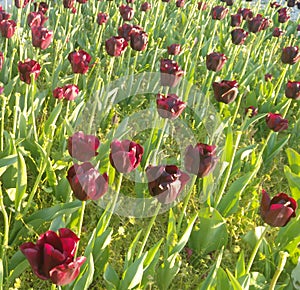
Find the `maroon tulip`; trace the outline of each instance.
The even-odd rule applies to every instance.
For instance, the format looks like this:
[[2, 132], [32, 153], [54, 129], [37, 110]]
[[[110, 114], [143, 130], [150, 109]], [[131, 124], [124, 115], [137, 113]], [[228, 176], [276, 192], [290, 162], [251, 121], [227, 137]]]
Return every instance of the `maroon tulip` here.
[[140, 10], [146, 12], [150, 10], [151, 8], [151, 4], [147, 2], [145, 2], [141, 4]]
[[118, 172], [123, 173], [128, 173], [132, 171], [137, 168], [141, 161], [144, 150], [142, 146], [132, 141], [128, 140], [124, 140], [120, 141], [119, 140], [115, 140], [110, 144], [111, 151], [109, 156], [111, 164]]
[[22, 8], [26, 7], [28, 3], [32, 1], [33, 0], [15, 0], [15, 6], [18, 8]]
[[262, 189], [262, 196], [260, 208], [260, 213], [262, 218], [264, 222], [274, 227], [283, 227], [289, 222], [291, 218], [296, 216], [295, 212], [298, 206], [296, 201], [291, 197], [284, 193], [280, 193], [276, 195], [271, 199], [266, 191]]
[[185, 167], [188, 172], [198, 176], [199, 178], [203, 178], [209, 174], [214, 170], [219, 159], [216, 154], [216, 146], [214, 145], [209, 145], [201, 143], [196, 143], [198, 144], [194, 147], [190, 144], [186, 149], [185, 157], [184, 161], [185, 163]]
[[63, 4], [64, 8], [69, 8], [70, 9], [74, 7], [75, 1], [76, 0], [63, 0]]
[[233, 6], [234, 1], [232, 0], [227, 0], [223, 1], [225, 2], [227, 6]]
[[283, 23], [287, 22], [290, 18], [289, 11], [288, 12], [287, 8], [283, 8], [279, 10], [278, 11], [278, 21], [279, 23]]
[[211, 70], [216, 72], [220, 71], [225, 64], [227, 60], [227, 57], [223, 54], [215, 52], [212, 52], [206, 56], [206, 66], [208, 70]]
[[32, 38], [32, 43], [34, 47], [37, 47], [41, 49], [42, 50], [46, 49], [51, 44], [53, 36], [53, 32], [48, 30], [47, 28], [41, 26], [37, 27], [38, 26], [33, 26], [32, 28], [31, 26]]
[[276, 27], [275, 27], [272, 34], [273, 37], [279, 37], [283, 35], [284, 33], [280, 28]]
[[287, 6], [290, 7], [294, 7], [296, 5], [297, 1], [295, 0], [288, 0], [287, 2]]
[[263, 18], [261, 14], [257, 14], [256, 16], [249, 20], [248, 21], [248, 28], [249, 32], [256, 33], [263, 30], [267, 29], [270, 25], [270, 20], [266, 18]]
[[167, 47], [168, 53], [168, 54], [173, 55], [177, 55], [181, 52], [181, 48], [180, 44], [177, 44], [175, 43]]
[[212, 13], [211, 11], [212, 19], [217, 20], [221, 20], [225, 18], [228, 13], [228, 8], [221, 6], [216, 6], [212, 8]]
[[242, 15], [243, 19], [244, 20], [248, 20], [253, 18], [253, 11], [252, 13], [251, 9], [245, 8], [239, 8], [237, 12], [237, 13]]
[[272, 8], [276, 8], [275, 9], [282, 7], [281, 6], [278, 2], [272, 2], [271, 4], [270, 2], [270, 7]]
[[41, 13], [44, 14], [46, 13], [49, 7], [47, 3], [46, 2], [42, 2], [38, 3], [35, 2], [34, 4], [34, 8], [35, 12], [36, 10]]
[[137, 51], [142, 51], [146, 49], [148, 42], [148, 35], [146, 32], [142, 31], [135, 31], [130, 34], [130, 42], [131, 48]]
[[171, 1], [169, 0], [162, 0], [162, 2], [170, 3], [169, 2]]
[[124, 23], [123, 25], [118, 28], [118, 35], [126, 39], [126, 41], [130, 41], [130, 37], [131, 33], [137, 32], [139, 31], [143, 31], [143, 28], [141, 26]]
[[123, 20], [128, 21], [132, 20], [134, 16], [134, 12], [133, 8], [129, 7], [131, 6], [126, 5], [122, 5], [119, 7], [119, 11]]
[[282, 115], [278, 114], [269, 113], [266, 117], [266, 122], [268, 127], [275, 132], [279, 132], [287, 129], [288, 127], [288, 120], [283, 118]]
[[77, 73], [84, 74], [88, 71], [89, 67], [89, 64], [91, 60], [91, 56], [86, 52], [83, 50], [78, 50], [80, 51], [75, 51], [71, 52], [68, 56], [68, 60], [70, 61], [73, 73]]
[[50, 230], [40, 236], [36, 243], [29, 242], [23, 243], [20, 247], [21, 252], [23, 253], [28, 260], [33, 271], [40, 279], [45, 280], [50, 279], [55, 285], [65, 285], [70, 283], [78, 277], [80, 271], [80, 267], [85, 263], [86, 258], [83, 256], [75, 258], [75, 256], [79, 239], [72, 231], [66, 228], [59, 228], [59, 235]]
[[87, 3], [89, 1], [87, 0], [76, 0], [78, 3], [83, 4]]
[[73, 84], [68, 84], [70, 85], [66, 85], [63, 87], [64, 91], [64, 98], [69, 101], [72, 101], [73, 100], [78, 96], [79, 90], [78, 86]]
[[213, 82], [212, 87], [213, 85], [214, 95], [215, 97], [218, 102], [222, 102], [226, 104], [228, 104], [232, 103], [235, 99], [238, 93], [238, 84], [235, 80], [233, 81], [222, 80], [221, 82]]
[[40, 73], [41, 68], [39, 64], [39, 63], [34, 60], [28, 59], [27, 59], [23, 62], [19, 61], [18, 64], [18, 69], [21, 81], [26, 82], [24, 83], [30, 84], [31, 82], [31, 74], [33, 74], [35, 80], [36, 80]]
[[185, 0], [177, 0], [176, 2], [176, 6], [180, 8], [184, 7], [185, 3]]
[[2, 36], [6, 38], [10, 38], [14, 35], [16, 28], [16, 24], [14, 20], [2, 20], [0, 23], [0, 29]]
[[148, 188], [151, 196], [155, 197], [160, 203], [167, 204], [171, 203], [176, 200], [186, 184], [189, 180], [189, 175], [184, 172], [180, 170], [174, 165], [167, 165], [151, 166], [151, 165], [146, 168], [146, 173], [148, 181]]
[[249, 106], [249, 107], [245, 109], [245, 114], [249, 116], [249, 118], [251, 118], [257, 115], [258, 114], [258, 110], [257, 108], [253, 106]]
[[130, 4], [134, 3], [135, 0], [126, 0], [126, 3]]
[[118, 37], [112, 36], [112, 37], [107, 40], [106, 39], [105, 46], [107, 52], [110, 56], [114, 56], [116, 57], [121, 55], [125, 50], [128, 45], [127, 41], [122, 37]]
[[4, 57], [3, 52], [0, 51], [0, 72], [2, 70], [4, 61]]
[[288, 98], [293, 98], [291, 99], [299, 100], [300, 98], [300, 82], [296, 82], [288, 81], [287, 86], [286, 84], [285, 95]]
[[185, 102], [180, 101], [177, 95], [175, 94], [168, 94], [167, 96], [160, 94], [158, 94], [156, 100], [158, 113], [162, 118], [175, 119], [180, 115], [185, 108], [186, 106]]
[[231, 26], [233, 27], [240, 26], [242, 22], [243, 18], [241, 14], [235, 14], [231, 15]]
[[267, 75], [266, 73], [264, 77], [266, 82], [268, 81], [272, 81], [273, 77], [272, 74], [267, 73]]
[[53, 97], [58, 99], [62, 99], [64, 95], [64, 89], [62, 87], [58, 87], [54, 89], [52, 93], [53, 93]]
[[207, 6], [207, 3], [205, 2], [198, 2], [198, 10], [206, 10]]
[[27, 17], [27, 24], [31, 27], [37, 26], [38, 27], [43, 26], [45, 22], [46, 22], [48, 18], [44, 16], [44, 14], [40, 12], [30, 12]]
[[8, 20], [9, 19], [11, 15], [4, 10], [3, 10], [1, 6], [0, 7], [0, 22], [3, 20]]
[[179, 82], [184, 73], [184, 71], [179, 66], [177, 62], [169, 59], [162, 59], [161, 61], [160, 68], [161, 76], [160, 74], [161, 85], [164, 86], [175, 87]]
[[232, 29], [231, 34], [233, 44], [237, 45], [241, 45], [244, 44], [245, 41], [248, 35], [248, 32], [247, 32], [240, 28], [238, 28], [233, 30]]
[[1, 95], [4, 91], [4, 87], [0, 87], [0, 93]]
[[281, 57], [281, 61], [285, 64], [289, 64], [292, 65], [296, 63], [296, 62], [300, 60], [300, 52], [298, 46], [293, 47], [291, 46], [289, 47], [287, 47], [283, 48]]
[[99, 25], [106, 24], [109, 18], [109, 15], [106, 13], [100, 13], [102, 12], [98, 13], [97, 18], [97, 22]]
[[299, 25], [298, 23], [296, 31], [297, 30], [299, 33], [300, 29], [300, 23]]
[[90, 162], [85, 162], [79, 165], [75, 163], [68, 171], [67, 179], [76, 198], [82, 201], [91, 199], [92, 200], [97, 200], [103, 196], [107, 192], [108, 188], [108, 177], [105, 172], [102, 176], [93, 166]]

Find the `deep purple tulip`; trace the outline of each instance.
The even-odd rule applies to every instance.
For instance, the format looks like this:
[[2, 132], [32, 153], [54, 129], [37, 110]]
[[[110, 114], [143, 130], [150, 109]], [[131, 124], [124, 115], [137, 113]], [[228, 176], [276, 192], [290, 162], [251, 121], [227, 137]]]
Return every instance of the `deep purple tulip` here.
[[288, 0], [287, 2], [287, 6], [290, 7], [294, 7], [298, 1], [294, 0]]
[[43, 13], [39, 12], [30, 12], [27, 17], [27, 24], [31, 27], [37, 26], [38, 27], [43, 26], [44, 24], [48, 19], [49, 18], [45, 17]]
[[266, 18], [262, 17], [262, 15], [261, 14], [257, 14], [256, 16], [249, 20], [248, 21], [248, 28], [249, 32], [256, 33], [263, 30], [267, 29], [270, 25], [270, 20]]
[[14, 35], [16, 28], [16, 24], [14, 20], [2, 20], [0, 23], [0, 29], [2, 36], [6, 38], [10, 38]]
[[178, 0], [176, 1], [176, 5], [179, 9], [180, 8], [184, 7], [185, 3], [185, 0]]
[[257, 115], [258, 114], [258, 110], [257, 108], [253, 106], [249, 106], [249, 107], [245, 109], [245, 114], [249, 116], [249, 118], [251, 118]]
[[273, 75], [269, 73], [268, 73], [266, 74], [265, 74], [264, 78], [266, 82], [271, 81], [272, 81], [273, 77]]
[[32, 42], [33, 46], [42, 49], [40, 50], [45, 50], [51, 44], [53, 36], [53, 31], [49, 31], [47, 28], [40, 26], [33, 26], [32, 28], [31, 26], [32, 38]]
[[227, 0], [223, 1], [225, 2], [227, 6], [233, 6], [234, 2], [233, 0]]
[[109, 15], [107, 13], [103, 13], [101, 12], [97, 14], [97, 22], [99, 25], [106, 24], [109, 18]]
[[175, 87], [179, 82], [184, 74], [184, 71], [179, 66], [177, 62], [169, 59], [162, 59], [160, 64], [160, 68], [161, 76], [160, 74], [161, 85], [164, 86]]
[[274, 1], [276, 2], [271, 2], [270, 5], [271, 8], [275, 8], [276, 9], [281, 7], [281, 6], [278, 2]]
[[177, 55], [181, 52], [181, 48], [180, 44], [178, 44], [174, 43], [167, 47], [168, 53], [168, 54], [173, 55]]
[[202, 11], [206, 10], [207, 6], [207, 3], [205, 2], [198, 2], [198, 10], [204, 10]]
[[300, 52], [298, 46], [292, 47], [291, 45], [290, 47], [286, 47], [282, 49], [281, 61], [285, 64], [288, 64], [292, 65], [299, 61], [300, 59]]
[[130, 44], [131, 48], [137, 51], [142, 51], [146, 49], [148, 42], [148, 34], [144, 31], [135, 31], [131, 33], [130, 34]]
[[233, 30], [232, 29], [231, 34], [233, 44], [237, 45], [241, 45], [244, 44], [245, 41], [249, 33], [240, 28], [238, 28]]
[[75, 1], [76, 0], [63, 0], [63, 4], [64, 8], [66, 8], [70, 9], [74, 7]]
[[0, 72], [2, 70], [4, 61], [4, 57], [3, 52], [0, 51]]
[[151, 8], [151, 4], [147, 2], [145, 2], [141, 4], [140, 10], [146, 12], [150, 10]]
[[85, 162], [79, 165], [75, 163], [68, 171], [67, 178], [73, 192], [74, 196], [78, 199], [82, 201], [87, 200], [97, 200], [103, 196], [107, 192], [108, 188], [108, 177], [105, 172], [102, 176], [93, 166], [90, 162]]
[[296, 100], [299, 100], [300, 98], [300, 82], [298, 82], [288, 81], [288, 82], [285, 89], [285, 95], [288, 99], [289, 98]]
[[118, 28], [118, 35], [121, 37], [125, 38], [128, 43], [130, 40], [131, 33], [142, 31], [143, 31], [143, 28], [141, 26], [128, 24], [129, 23], [124, 23], [123, 25]]
[[78, 50], [80, 51], [75, 51], [71, 52], [68, 56], [68, 59], [71, 64], [72, 69], [73, 73], [77, 73], [84, 74], [88, 71], [89, 67], [89, 64], [91, 60], [91, 56], [86, 52], [83, 50]]
[[196, 143], [198, 144], [194, 147], [190, 144], [186, 149], [184, 162], [185, 164], [185, 168], [188, 172], [198, 176], [199, 178], [203, 178], [212, 172], [215, 168], [219, 159], [216, 154], [216, 145], [211, 145], [200, 143]]
[[241, 14], [235, 14], [231, 15], [231, 26], [234, 27], [240, 26], [242, 22], [243, 18]]
[[244, 20], [248, 20], [253, 18], [253, 11], [252, 13], [251, 9], [245, 8], [239, 8], [237, 12], [237, 13], [242, 15], [243, 19]]
[[24, 83], [30, 84], [31, 82], [31, 74], [35, 75], [34, 76], [35, 81], [36, 80], [40, 73], [41, 68], [39, 64], [39, 63], [34, 60], [28, 59], [27, 59], [23, 62], [19, 61], [18, 64], [18, 68], [19, 74], [21, 81], [26, 82]]
[[208, 70], [211, 70], [216, 72], [220, 71], [225, 64], [227, 60], [227, 57], [223, 54], [215, 52], [212, 52], [206, 56], [206, 66]]
[[10, 18], [11, 14], [2, 9], [1, 4], [0, 6], [0, 22], [3, 20], [8, 20]]
[[284, 35], [284, 34], [283, 30], [279, 29], [281, 28], [275, 27], [272, 34], [273, 37], [279, 37], [283, 35]]
[[88, 161], [95, 156], [99, 155], [98, 154], [97, 150], [100, 145], [100, 141], [99, 140], [96, 136], [92, 135], [87, 135], [85, 134], [81, 131], [74, 133], [68, 140], [68, 151], [70, 155], [80, 161]]
[[60, 228], [58, 231], [59, 235], [50, 230], [40, 236], [36, 243], [29, 242], [23, 243], [20, 247], [21, 252], [25, 255], [33, 271], [40, 279], [45, 280], [50, 279], [55, 285], [65, 285], [70, 283], [78, 277], [80, 271], [80, 267], [85, 263], [86, 258], [83, 256], [75, 258], [75, 256], [79, 239], [72, 231], [66, 228]]
[[114, 140], [111, 144], [110, 146], [111, 150], [109, 157], [112, 165], [118, 172], [123, 173], [128, 173], [132, 171], [137, 168], [141, 161], [144, 150], [142, 146], [132, 141], [128, 140], [124, 140], [120, 141], [118, 140]]
[[223, 80], [220, 82], [213, 82], [212, 87], [213, 85], [214, 95], [215, 97], [218, 102], [222, 102], [226, 104], [228, 104], [232, 103], [235, 99], [238, 93], [238, 84], [235, 80], [233, 81]]
[[288, 10], [286, 9], [288, 8], [281, 8], [278, 12], [278, 21], [279, 23], [283, 23], [287, 22], [290, 18], [290, 15]]
[[45, 14], [47, 11], [49, 7], [47, 3], [46, 2], [42, 2], [36, 3], [35, 1], [34, 6], [34, 10], [43, 14]]
[[268, 127], [275, 132], [279, 132], [288, 129], [288, 120], [283, 118], [281, 114], [277, 114], [269, 113], [266, 117], [266, 122]]
[[123, 53], [128, 45], [127, 40], [126, 42], [125, 38], [117, 36], [112, 36], [112, 37], [106, 40], [105, 45], [106, 50], [109, 55], [112, 56], [118, 57], [119, 56]]
[[134, 12], [133, 8], [129, 7], [131, 6], [126, 5], [123, 5], [119, 6], [119, 11], [123, 20], [128, 21], [132, 20], [134, 16]]
[[87, 3], [89, 1], [87, 0], [76, 0], [78, 3], [83, 4]]
[[79, 90], [78, 86], [73, 84], [68, 84], [70, 85], [66, 85], [63, 87], [58, 87], [53, 90], [53, 94], [54, 98], [60, 99], [64, 98], [69, 101], [71, 101], [75, 99], [78, 96]]
[[177, 95], [175, 94], [169, 94], [166, 96], [158, 93], [156, 101], [158, 113], [162, 118], [175, 119], [180, 115], [185, 108], [186, 106], [185, 102], [180, 101]]
[[225, 18], [228, 13], [228, 8], [221, 6], [216, 6], [212, 8], [212, 13], [211, 11], [212, 19], [217, 20], [221, 20]]
[[52, 93], [54, 98], [58, 99], [62, 99], [64, 96], [64, 91], [63, 87], [58, 87], [54, 89]]
[[186, 184], [189, 180], [189, 175], [184, 172], [180, 170], [174, 165], [167, 165], [151, 166], [151, 165], [146, 168], [146, 173], [148, 181], [148, 188], [151, 196], [155, 197], [160, 203], [167, 204], [171, 203], [176, 200]]
[[15, 0], [14, 3], [15, 1], [15, 6], [18, 8], [23, 8], [27, 6], [29, 2], [33, 1], [31, 0]]
[[298, 206], [296, 201], [291, 197], [284, 193], [280, 193], [276, 195], [271, 199], [268, 194], [264, 189], [262, 192], [262, 196], [260, 208], [260, 213], [262, 218], [264, 222], [274, 227], [283, 227], [289, 222], [291, 218], [296, 216], [296, 210]]

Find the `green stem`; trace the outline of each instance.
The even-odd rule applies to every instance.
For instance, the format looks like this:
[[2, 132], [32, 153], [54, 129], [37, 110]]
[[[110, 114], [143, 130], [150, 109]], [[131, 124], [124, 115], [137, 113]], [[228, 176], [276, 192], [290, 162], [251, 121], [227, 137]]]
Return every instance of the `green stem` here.
[[4, 225], [4, 229], [3, 240], [1, 249], [0, 253], [0, 257], [3, 261], [5, 254], [7, 247], [8, 249], [9, 231], [9, 218], [4, 204], [3, 201], [2, 185], [0, 182], [0, 209], [2, 213], [3, 217]]
[[275, 93], [273, 101], [274, 106], [276, 103], [276, 101], [278, 96], [284, 80], [288, 69], [288, 65], [286, 65], [280, 76], [277, 84], [275, 88], [274, 89]]
[[242, 98], [243, 98], [243, 94], [240, 94], [238, 98], [238, 101], [236, 105], [234, 106], [236, 107], [235, 110], [234, 115], [231, 121], [231, 126], [233, 126], [237, 117], [241, 102]]
[[[77, 234], [78, 238], [80, 239], [82, 228], [84, 216], [86, 204], [86, 201], [82, 201], [81, 209], [80, 213], [80, 217], [78, 225]], [[75, 258], [76, 258], [79, 246], [79, 241], [77, 246], [75, 254]]]
[[34, 136], [34, 140], [37, 142], [38, 141], [38, 137], [36, 125], [35, 112], [34, 102], [35, 92], [35, 83], [34, 76], [35, 75], [31, 74], [31, 85], [30, 83], [31, 88], [30, 92], [31, 104], [31, 108], [32, 124]]
[[280, 257], [279, 263], [276, 271], [271, 281], [270, 285], [269, 290], [274, 290], [278, 279], [282, 272], [286, 263], [287, 259], [289, 255], [287, 252], [280, 251], [279, 253]]
[[269, 229], [269, 226], [266, 226], [263, 232], [260, 237], [256, 243], [255, 247], [254, 248], [251, 255], [247, 266], [246, 272], [248, 275], [250, 271], [255, 258], [261, 244], [266, 234]]
[[56, 290], [57, 288], [55, 284], [52, 284], [51, 286], [51, 290]]
[[156, 165], [157, 154], [162, 142], [163, 137], [168, 123], [168, 119], [166, 119], [168, 118], [164, 119], [164, 122], [163, 127], [156, 146], [156, 149], [153, 156], [153, 164], [155, 164]]
[[3, 151], [4, 147], [4, 130], [5, 118], [5, 114], [6, 102], [7, 100], [5, 96], [1, 95], [2, 103], [1, 115], [1, 119], [0, 136], [0, 151]]

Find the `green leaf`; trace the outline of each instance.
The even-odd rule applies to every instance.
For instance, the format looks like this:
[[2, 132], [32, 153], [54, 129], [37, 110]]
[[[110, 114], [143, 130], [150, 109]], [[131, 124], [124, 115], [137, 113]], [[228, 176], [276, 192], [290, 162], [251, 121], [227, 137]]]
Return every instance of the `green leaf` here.
[[125, 258], [124, 269], [125, 271], [132, 262], [134, 258], [134, 255], [136, 247], [139, 241], [140, 236], [143, 230], [140, 230], [135, 237], [128, 250]]
[[296, 151], [291, 148], [287, 148], [286, 151], [286, 152], [288, 159], [289, 164], [292, 172], [300, 176], [300, 154], [296, 152]]
[[288, 141], [290, 137], [290, 135], [287, 136], [281, 140], [277, 142], [275, 146], [266, 147], [270, 150], [267, 151], [267, 154], [264, 154], [264, 162], [268, 163], [269, 162], [277, 155], [286, 144]]
[[226, 141], [224, 147], [224, 151], [221, 158], [221, 162], [225, 162], [230, 163], [232, 159], [234, 150], [234, 148], [233, 141], [234, 143], [233, 137], [233, 133], [231, 127], [228, 127], [227, 130]]
[[296, 175], [295, 173], [291, 172], [291, 170], [289, 167], [285, 165], [284, 168], [284, 173], [288, 181], [289, 186], [292, 194], [292, 196], [295, 200], [299, 200], [300, 198], [300, 175]]
[[4, 277], [3, 268], [3, 262], [1, 258], [0, 259], [0, 289], [3, 289], [3, 281]]
[[219, 268], [217, 273], [216, 282], [216, 290], [218, 290], [231, 289], [231, 285], [227, 275], [225, 271], [221, 268]]
[[292, 241], [300, 236], [300, 220], [299, 218], [297, 219], [291, 219], [289, 223], [284, 227], [281, 227], [275, 240], [275, 241], [278, 245], [280, 250], [284, 250], [285, 247]]
[[21, 252], [22, 251], [17, 251], [9, 261], [8, 266], [8, 272], [9, 274], [7, 278], [7, 283], [9, 287], [15, 280], [17, 278], [29, 267], [29, 262]]
[[108, 264], [104, 273], [103, 277], [106, 283], [106, 286], [108, 290], [115, 289], [119, 289], [119, 283], [120, 283], [118, 275], [114, 269]]
[[245, 266], [244, 251], [240, 251], [242, 252], [240, 254], [238, 260], [236, 264], [235, 271], [235, 277], [238, 278], [244, 275], [245, 273]]
[[16, 158], [18, 158], [17, 154], [12, 155], [8, 156], [7, 156], [3, 158], [0, 159], [0, 176], [5, 172], [8, 167], [16, 163], [18, 159]]
[[157, 242], [154, 246], [150, 248], [146, 256], [144, 263], [144, 270], [146, 270], [150, 266], [154, 259], [157, 255], [159, 252], [160, 247], [163, 241], [163, 237], [159, 242]]
[[19, 150], [18, 153], [18, 159], [17, 163], [18, 169], [17, 179], [16, 190], [15, 203], [15, 207], [17, 211], [20, 211], [21, 207], [21, 203], [23, 198], [26, 191], [27, 185], [27, 173], [26, 164], [24, 159]]
[[72, 286], [72, 290], [87, 290], [90, 288], [89, 287], [93, 281], [94, 269], [94, 263], [92, 254], [90, 254], [87, 259], [87, 260], [84, 265], [87, 265], [82, 269], [81, 270], [80, 274], [77, 278]]
[[231, 282], [231, 285], [234, 290], [243, 290], [243, 289], [240, 284], [238, 280], [234, 277], [228, 269], [226, 269], [227, 274]]
[[176, 222], [176, 221], [172, 208], [169, 211], [169, 216], [168, 225], [166, 242], [166, 246], [168, 250], [168, 253], [165, 253], [165, 257], [169, 256], [177, 241]]

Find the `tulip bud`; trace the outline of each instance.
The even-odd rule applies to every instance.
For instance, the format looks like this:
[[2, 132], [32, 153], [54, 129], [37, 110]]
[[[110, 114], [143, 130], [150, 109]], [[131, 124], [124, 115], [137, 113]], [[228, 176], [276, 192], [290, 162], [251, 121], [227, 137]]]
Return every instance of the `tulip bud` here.
[[125, 50], [128, 45], [127, 41], [122, 37], [118, 37], [112, 36], [112, 37], [107, 40], [106, 39], [105, 46], [107, 52], [110, 56], [114, 56], [116, 57], [121, 55]]
[[220, 82], [213, 82], [212, 87], [213, 85], [214, 95], [215, 97], [218, 102], [222, 102], [226, 104], [228, 104], [232, 103], [235, 99], [238, 93], [238, 83], [235, 81], [231, 81], [223, 80]]
[[184, 73], [184, 71], [179, 66], [177, 62], [169, 59], [162, 59], [161, 61], [160, 68], [161, 76], [160, 74], [161, 85], [164, 86], [175, 87], [179, 82]]
[[16, 24], [14, 20], [2, 20], [0, 23], [0, 29], [2, 36], [6, 38], [10, 38], [14, 35], [16, 28]]
[[242, 22], [243, 18], [241, 14], [235, 14], [231, 15], [231, 26], [233, 27], [240, 26]]
[[268, 127], [275, 132], [279, 132], [288, 129], [288, 120], [283, 118], [280, 114], [276, 114], [270, 113], [266, 116], [266, 122]]
[[300, 52], [298, 46], [292, 47], [291, 45], [290, 47], [286, 47], [282, 49], [281, 61], [285, 64], [290, 64], [290, 65], [294, 64], [299, 61], [300, 57]]
[[167, 96], [160, 94], [158, 94], [156, 100], [158, 113], [162, 118], [175, 119], [181, 114], [184, 109], [185, 109], [186, 105], [184, 102], [180, 101], [177, 95], [175, 94], [168, 94]]
[[146, 32], [142, 31], [135, 31], [130, 34], [130, 42], [131, 48], [137, 51], [142, 51], [146, 49], [148, 42], [148, 35]]
[[0, 72], [2, 70], [4, 61], [4, 57], [3, 52], [0, 51]]
[[273, 37], [279, 37], [283, 35], [284, 33], [280, 28], [276, 27], [275, 27], [272, 34]]
[[35, 81], [36, 80], [40, 73], [41, 68], [39, 64], [39, 63], [34, 60], [28, 59], [27, 59], [23, 62], [19, 61], [18, 64], [18, 68], [19, 74], [21, 81], [26, 82], [24, 83], [30, 84], [31, 82], [31, 74], [35, 75], [34, 76]]
[[132, 20], [134, 16], [134, 12], [133, 8], [129, 7], [131, 6], [125, 5], [121, 5], [119, 8], [120, 13], [123, 19], [123, 20], [128, 21]]
[[206, 66], [208, 70], [211, 70], [216, 72], [220, 71], [225, 64], [227, 60], [227, 57], [223, 54], [215, 52], [212, 52], [206, 56]]
[[249, 118], [251, 118], [257, 115], [258, 114], [258, 110], [257, 108], [253, 106], [249, 106], [249, 107], [245, 109], [245, 114], [249, 116]]
[[238, 28], [233, 30], [232, 29], [231, 34], [233, 44], [237, 45], [241, 45], [244, 44], [245, 40], [247, 37], [248, 36], [248, 32], [247, 32], [240, 28]]
[[177, 55], [181, 52], [181, 48], [180, 44], [175, 44], [175, 43], [167, 47], [168, 53], [168, 54], [173, 55]]
[[151, 4], [147, 2], [145, 2], [141, 4], [140, 10], [146, 12], [150, 10], [151, 8]]
[[86, 52], [83, 50], [78, 50], [80, 51], [75, 51], [71, 52], [68, 56], [68, 59], [71, 64], [72, 69], [73, 73], [77, 73], [84, 74], [88, 71], [89, 67], [89, 64], [91, 60], [91, 56]]
[[225, 18], [228, 13], [229, 9], [222, 6], [216, 6], [212, 8], [212, 11], [211, 16], [212, 14], [212, 19], [217, 20], [221, 20]]
[[300, 82], [296, 82], [288, 81], [285, 91], [285, 95], [287, 98], [291, 98], [295, 100], [299, 100], [300, 98]]
[[100, 13], [102, 12], [98, 13], [97, 18], [97, 22], [99, 25], [106, 24], [109, 18], [109, 15], [106, 13]]
[[52, 42], [53, 32], [48, 30], [47, 28], [41, 26], [37, 27], [38, 26], [34, 26], [31, 28], [32, 36], [32, 43], [34, 47], [37, 47], [41, 49], [42, 50], [47, 49], [51, 42]]

